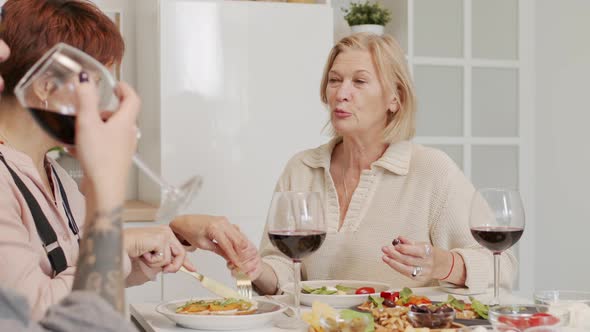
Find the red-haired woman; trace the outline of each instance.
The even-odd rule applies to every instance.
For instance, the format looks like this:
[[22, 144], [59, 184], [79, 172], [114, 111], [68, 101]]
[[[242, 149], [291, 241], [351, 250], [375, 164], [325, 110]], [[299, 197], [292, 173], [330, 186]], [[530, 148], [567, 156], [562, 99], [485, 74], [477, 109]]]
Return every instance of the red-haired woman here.
[[[124, 50], [124, 42], [116, 26], [94, 5], [87, 1], [59, 0], [8, 0], [2, 7], [3, 17], [0, 29], [0, 37], [11, 49], [11, 55], [0, 67], [5, 86], [0, 105], [0, 285], [18, 291], [27, 297], [35, 319], [41, 318], [48, 307], [65, 297], [71, 291], [79, 249], [80, 232], [85, 214], [84, 198], [78, 189], [76, 184], [60, 166], [45, 156], [47, 151], [60, 144], [50, 137], [18, 103], [13, 92], [15, 85], [25, 73], [46, 51], [59, 42], [65, 42], [86, 52], [108, 67], [121, 63]], [[139, 284], [149, 280], [162, 270], [169, 272], [177, 271], [185, 261], [185, 251], [168, 226], [127, 230], [124, 235], [126, 255], [123, 263], [128, 285]], [[38, 87], [39, 104], [43, 106], [43, 97], [48, 87]]]

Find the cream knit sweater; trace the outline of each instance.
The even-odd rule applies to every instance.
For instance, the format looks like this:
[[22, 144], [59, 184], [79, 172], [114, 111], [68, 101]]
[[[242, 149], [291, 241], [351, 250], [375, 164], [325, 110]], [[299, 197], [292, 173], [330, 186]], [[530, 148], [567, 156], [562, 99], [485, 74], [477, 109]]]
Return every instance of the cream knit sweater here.
[[[278, 182], [276, 191], [319, 191], [324, 199], [328, 235], [320, 249], [303, 260], [302, 280], [336, 279], [377, 281], [386, 283], [395, 288], [406, 286], [415, 287], [436, 285], [438, 281], [434, 280], [423, 282], [414, 280], [398, 273], [383, 262], [381, 247], [390, 244], [395, 237], [402, 235], [418, 241], [430, 242], [434, 246], [452, 251], [462, 256], [465, 262], [467, 275], [466, 284], [470, 289], [479, 290], [486, 288], [493, 283], [493, 263], [492, 254], [473, 239], [468, 226], [470, 202], [475, 189], [451, 159], [443, 152], [406, 141], [399, 142], [389, 146], [381, 158], [373, 163], [370, 170], [363, 170], [357, 187], [352, 197], [342, 228], [338, 230], [340, 217], [338, 197], [329, 169], [333, 149], [340, 140], [334, 139], [325, 145], [299, 153], [290, 160]], [[279, 288], [293, 280], [292, 262], [271, 245], [265, 230], [260, 249], [263, 261], [272, 267], [279, 279]], [[511, 251], [506, 251], [501, 255], [501, 286], [510, 288], [517, 271], [517, 262]]]

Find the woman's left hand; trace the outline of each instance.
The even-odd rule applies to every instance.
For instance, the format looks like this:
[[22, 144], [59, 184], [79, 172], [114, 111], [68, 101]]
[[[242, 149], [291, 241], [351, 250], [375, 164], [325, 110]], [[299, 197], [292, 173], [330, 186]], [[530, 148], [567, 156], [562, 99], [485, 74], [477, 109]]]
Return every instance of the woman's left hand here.
[[421, 242], [417, 242], [401, 236], [393, 240], [392, 245], [381, 248], [384, 255], [382, 258], [385, 263], [398, 272], [412, 279], [423, 281], [444, 278], [444, 271], [448, 270], [445, 257], [450, 257], [451, 253], [445, 250], [434, 247], [429, 243]]

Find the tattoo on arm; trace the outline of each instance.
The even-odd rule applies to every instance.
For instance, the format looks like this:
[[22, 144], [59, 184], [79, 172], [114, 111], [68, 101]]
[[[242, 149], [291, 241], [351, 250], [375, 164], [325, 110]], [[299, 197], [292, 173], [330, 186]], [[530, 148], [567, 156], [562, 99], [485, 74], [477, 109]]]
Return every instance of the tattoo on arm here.
[[114, 308], [120, 312], [124, 312], [124, 285], [122, 256], [123, 252], [122, 225], [122, 208], [119, 207], [108, 213], [95, 215], [94, 220], [90, 220], [85, 234], [80, 246], [80, 251], [73, 288], [75, 290], [82, 290], [93, 291], [102, 297], [108, 302], [112, 304]]

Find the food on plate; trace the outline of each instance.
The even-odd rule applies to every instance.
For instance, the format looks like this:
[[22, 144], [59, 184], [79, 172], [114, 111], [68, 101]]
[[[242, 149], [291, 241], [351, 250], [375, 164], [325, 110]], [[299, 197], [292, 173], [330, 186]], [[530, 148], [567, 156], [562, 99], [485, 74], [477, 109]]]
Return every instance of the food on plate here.
[[207, 300], [201, 300], [189, 301], [177, 308], [175, 313], [186, 314], [209, 315], [246, 315], [255, 313], [257, 309], [257, 303], [240, 299], [230, 298], [225, 299]]
[[411, 289], [404, 287], [401, 291], [397, 292], [380, 292], [380, 298], [372, 297], [369, 298], [368, 301], [361, 305], [360, 309], [371, 309], [375, 307], [385, 306], [386, 307], [408, 306], [413, 305], [421, 305], [423, 304], [428, 305], [433, 302], [427, 297], [423, 296], [414, 295]]
[[530, 316], [512, 317], [505, 316], [501, 316], [497, 319], [501, 323], [508, 326], [514, 327], [520, 330], [523, 330], [527, 328], [541, 326], [550, 326], [558, 324], [560, 321], [560, 319], [548, 313], [542, 312], [537, 312]]
[[[387, 307], [391, 308], [399, 306], [410, 306], [414, 305], [418, 306], [431, 305], [432, 301], [428, 297], [415, 295], [410, 288], [405, 287], [400, 292], [381, 292], [379, 298], [371, 297], [358, 308], [362, 310], [370, 310], [374, 308]], [[434, 304], [439, 307], [448, 306], [455, 310], [457, 319], [488, 319], [488, 315], [489, 307], [472, 297], [468, 297], [472, 303], [468, 303], [462, 300], [457, 299], [449, 294], [447, 301]]]
[[400, 307], [390, 308], [386, 307], [378, 308], [374, 308], [369, 311], [373, 318], [376, 332], [403, 332], [408, 328], [413, 326], [408, 319], [407, 314], [410, 308], [401, 306]]
[[305, 322], [309, 324], [309, 332], [371, 332], [375, 331], [372, 316], [367, 313], [363, 313], [348, 309], [342, 310], [339, 312], [330, 306], [326, 304], [318, 302], [313, 302], [311, 312], [307, 312], [303, 313], [302, 318]]
[[333, 287], [329, 286], [324, 286], [316, 288], [311, 287], [303, 285], [301, 292], [304, 294], [327, 295], [347, 295], [372, 294], [376, 293], [375, 289], [371, 287], [362, 287], [358, 288], [341, 285], [337, 285]]
[[487, 320], [489, 317], [488, 313], [489, 311], [489, 306], [484, 304], [473, 297], [469, 297], [471, 303], [468, 303], [462, 300], [457, 299], [451, 295], [449, 295], [447, 301], [442, 303], [448, 305], [453, 308], [456, 312], [456, 319], [483, 319]]

